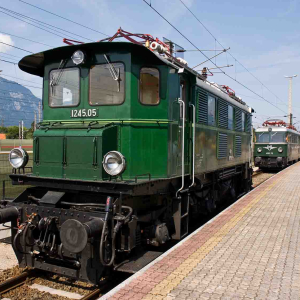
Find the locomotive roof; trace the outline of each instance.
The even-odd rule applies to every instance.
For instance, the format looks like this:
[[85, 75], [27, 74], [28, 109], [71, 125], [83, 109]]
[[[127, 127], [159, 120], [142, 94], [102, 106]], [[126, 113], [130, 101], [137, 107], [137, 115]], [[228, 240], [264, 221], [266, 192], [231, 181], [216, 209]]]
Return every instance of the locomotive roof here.
[[273, 126], [269, 126], [267, 127], [260, 127], [256, 129], [255, 128], [255, 132], [268, 132], [270, 127], [271, 129], [272, 127], [272, 132], [288, 132], [293, 133], [299, 135], [300, 135], [300, 132], [294, 130], [286, 127], [279, 127]]
[[[82, 50], [88, 53], [94, 52], [98, 50], [105, 52], [116, 51], [120, 53], [128, 51], [144, 56], [145, 58], [150, 57], [155, 60], [157, 59], [157, 64], [162, 62], [171, 66], [177, 69], [180, 68], [166, 59], [156, 54], [148, 49], [144, 46], [127, 42], [92, 42], [94, 43], [89, 43], [66, 46], [50, 49], [43, 52], [38, 53], [26, 56], [19, 61], [19, 65], [20, 69], [26, 72], [31, 74], [36, 75], [43, 77], [44, 71], [45, 59], [52, 59], [56, 57], [60, 58], [70, 56], [77, 50]], [[195, 75], [198, 74], [194, 70]]]
[[88, 43], [65, 46], [60, 47], [47, 50], [46, 51], [26, 56], [19, 61], [19, 68], [24, 71], [31, 74], [43, 77], [44, 73], [45, 60], [49, 59], [58, 58], [71, 57], [74, 52], [79, 49], [83, 50], [88, 54], [99, 50], [104, 52], [117, 51], [120, 53], [128, 51], [132, 53], [144, 56], [145, 59], [150, 58], [158, 63], [163, 63], [177, 69], [184, 68], [188, 72], [197, 77], [197, 85], [226, 100], [227, 101], [240, 108], [251, 113], [252, 112], [252, 108], [233, 99], [227, 94], [225, 92], [218, 88], [208, 81], [200, 74], [186, 65], [182, 64], [178, 60], [171, 62], [171, 61], [141, 45], [128, 42], [94, 42], [92, 43]]

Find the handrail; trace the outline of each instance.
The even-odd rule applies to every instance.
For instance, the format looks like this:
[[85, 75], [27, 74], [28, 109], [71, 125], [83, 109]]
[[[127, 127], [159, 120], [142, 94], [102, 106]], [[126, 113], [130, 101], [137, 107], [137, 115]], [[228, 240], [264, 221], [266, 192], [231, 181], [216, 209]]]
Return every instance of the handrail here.
[[193, 153], [192, 158], [192, 182], [189, 188], [193, 187], [195, 183], [195, 139], [196, 133], [195, 135], [196, 129], [196, 112], [195, 105], [191, 103], [190, 102], [189, 106], [192, 107], [193, 111], [193, 132], [192, 141], [193, 145], [192, 149]]
[[185, 105], [184, 101], [179, 98], [178, 101], [178, 102], [180, 105], [180, 110], [182, 107], [182, 185], [180, 189], [176, 192], [176, 198], [178, 198], [178, 193], [183, 190], [184, 186], [185, 167], [184, 155], [185, 155], [184, 149], [185, 143]]

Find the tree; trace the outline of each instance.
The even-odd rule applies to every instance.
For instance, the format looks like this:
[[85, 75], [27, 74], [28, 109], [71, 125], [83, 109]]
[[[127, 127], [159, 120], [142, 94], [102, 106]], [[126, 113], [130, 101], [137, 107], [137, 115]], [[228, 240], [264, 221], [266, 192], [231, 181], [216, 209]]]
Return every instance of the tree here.
[[18, 139], [19, 137], [19, 127], [17, 126], [11, 126], [6, 128], [7, 130], [6, 138], [9, 139]]
[[24, 138], [29, 139], [33, 139], [34, 127], [34, 122], [31, 123], [31, 128], [29, 128], [29, 129], [25, 131], [25, 129], [24, 127], [24, 132], [25, 132], [24, 135], [25, 135]]
[[8, 130], [7, 129], [6, 127], [2, 126], [0, 126], [0, 133], [5, 133], [6, 134]]

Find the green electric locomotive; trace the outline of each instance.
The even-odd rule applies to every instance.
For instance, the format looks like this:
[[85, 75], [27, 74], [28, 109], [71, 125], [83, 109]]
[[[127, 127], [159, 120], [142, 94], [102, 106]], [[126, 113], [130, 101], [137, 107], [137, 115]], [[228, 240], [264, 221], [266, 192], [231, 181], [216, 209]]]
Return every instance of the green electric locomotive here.
[[255, 135], [254, 158], [255, 166], [263, 170], [266, 169], [280, 169], [284, 168], [293, 163], [299, 160], [300, 156], [300, 134], [295, 127], [288, 125], [281, 120], [274, 119], [276, 120], [269, 120], [263, 123], [263, 126], [255, 130]]
[[[131, 43], [106, 41], [84, 44], [66, 40], [70, 45], [23, 57], [18, 66], [25, 72], [43, 77], [43, 119], [34, 134], [33, 174], [21, 174], [28, 159], [25, 150], [19, 147], [10, 152], [10, 161], [15, 170], [11, 177], [13, 184], [24, 184], [32, 186], [11, 202], [2, 202], [0, 213], [0, 223], [11, 221], [13, 247], [21, 267], [28, 266], [79, 279], [97, 283], [106, 270], [114, 270], [135, 272], [140, 266], [158, 256], [161, 252], [152, 250], [172, 240], [180, 240], [188, 234], [189, 222], [201, 213], [213, 211], [226, 196], [233, 199], [249, 190], [252, 184], [251, 153], [251, 109], [227, 87], [210, 83], [207, 78], [191, 69], [184, 60], [173, 56], [173, 46], [171, 42], [165, 43], [146, 35], [133, 35], [120, 30], [114, 37], [122, 36], [130, 39]], [[143, 42], [135, 41], [140, 37]]]

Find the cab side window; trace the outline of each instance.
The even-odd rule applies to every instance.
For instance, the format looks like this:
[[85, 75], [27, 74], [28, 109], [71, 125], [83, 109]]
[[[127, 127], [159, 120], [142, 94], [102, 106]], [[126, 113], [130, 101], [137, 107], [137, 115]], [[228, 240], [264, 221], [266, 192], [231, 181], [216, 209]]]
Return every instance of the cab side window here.
[[160, 101], [159, 92], [159, 87], [160, 89], [159, 82], [159, 70], [155, 68], [142, 68], [140, 72], [139, 94], [139, 98], [141, 103], [145, 105], [158, 105]]

